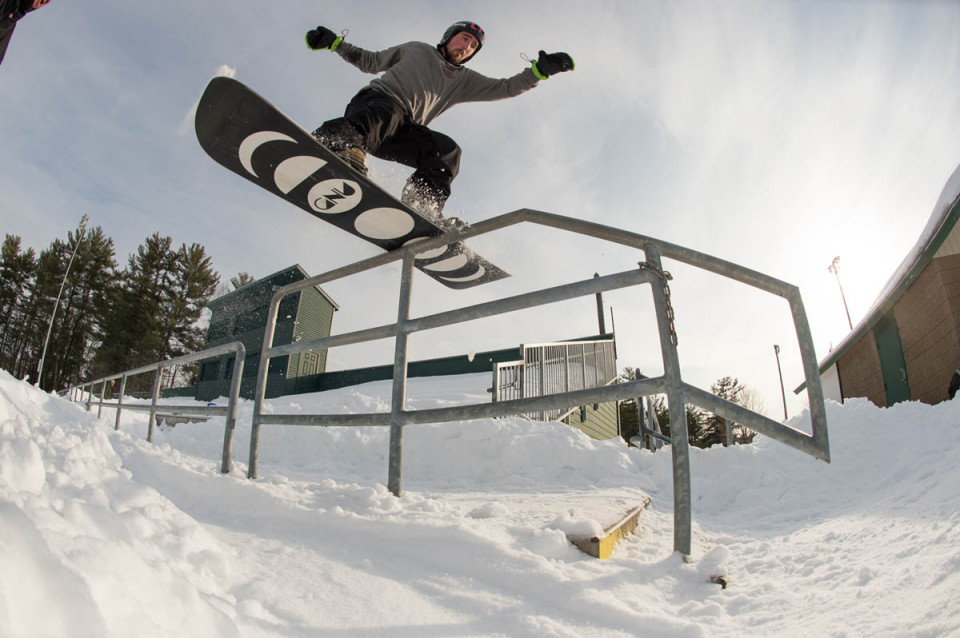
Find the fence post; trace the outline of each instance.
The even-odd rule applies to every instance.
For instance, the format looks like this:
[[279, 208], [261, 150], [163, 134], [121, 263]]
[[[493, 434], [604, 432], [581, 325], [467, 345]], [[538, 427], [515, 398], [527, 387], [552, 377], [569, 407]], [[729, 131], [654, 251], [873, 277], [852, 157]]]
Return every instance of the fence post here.
[[279, 306], [284, 296], [278, 291], [272, 298], [268, 313], [261, 351], [258, 362], [257, 380], [254, 398], [247, 478], [256, 479], [258, 470], [259, 438], [261, 424], [259, 420], [261, 415], [265, 399], [270, 360], [269, 351], [273, 346], [277, 318], [279, 311]]
[[106, 385], [106, 380], [101, 381], [101, 390], [99, 399], [98, 408], [97, 419], [101, 418], [102, 414], [102, 409], [105, 397]]
[[407, 349], [409, 337], [406, 327], [409, 319], [414, 263], [414, 253], [410, 251], [404, 254], [398, 307], [397, 330], [395, 341], [395, 355], [393, 375], [388, 477], [388, 489], [395, 496], [399, 497], [402, 493], [402, 461], [403, 427], [400, 417], [405, 406], [407, 373]]
[[237, 348], [231, 385], [228, 409], [226, 419], [221, 469], [221, 473], [229, 473], [232, 468], [232, 449], [239, 399], [240, 386], [245, 362], [245, 348], [240, 342]]
[[115, 426], [115, 430], [119, 431], [121, 417], [123, 396], [124, 396], [127, 379], [127, 375], [128, 374], [124, 373], [121, 379], [120, 390], [119, 389], [118, 402], [116, 412]]
[[154, 427], [156, 422], [157, 406], [159, 397], [163, 366], [158, 364], [153, 389], [151, 409], [149, 413], [148, 430], [147, 441], [152, 442]]

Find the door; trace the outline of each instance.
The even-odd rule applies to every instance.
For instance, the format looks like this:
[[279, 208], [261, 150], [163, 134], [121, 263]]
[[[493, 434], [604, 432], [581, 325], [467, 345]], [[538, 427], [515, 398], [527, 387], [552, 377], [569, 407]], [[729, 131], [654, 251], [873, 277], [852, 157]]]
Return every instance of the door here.
[[902, 401], [907, 401], [911, 399], [910, 389], [905, 360], [897, 324], [891, 313], [883, 316], [873, 330], [878, 348], [888, 407]]

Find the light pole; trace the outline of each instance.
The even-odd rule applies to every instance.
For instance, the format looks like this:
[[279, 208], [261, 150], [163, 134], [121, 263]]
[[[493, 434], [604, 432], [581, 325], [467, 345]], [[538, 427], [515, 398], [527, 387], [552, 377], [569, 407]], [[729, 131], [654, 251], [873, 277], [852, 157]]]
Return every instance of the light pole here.
[[83, 237], [86, 225], [89, 220], [89, 216], [84, 214], [81, 219], [75, 247], [67, 266], [54, 308], [52, 312], [50, 321], [37, 371], [36, 386], [40, 387], [45, 358], [56, 315], [69, 273]]
[[785, 393], [779, 356], [780, 349], [778, 345], [774, 344], [773, 349], [774, 347], [775, 355], [777, 360], [778, 372], [780, 380], [782, 398], [783, 402], [784, 414], [784, 418], [785, 422], [788, 418], [787, 411], [787, 406], [785, 398]]
[[839, 256], [836, 256], [827, 270], [835, 274], [841, 294], [850, 330], [852, 331], [852, 322], [843, 290], [838, 271]]

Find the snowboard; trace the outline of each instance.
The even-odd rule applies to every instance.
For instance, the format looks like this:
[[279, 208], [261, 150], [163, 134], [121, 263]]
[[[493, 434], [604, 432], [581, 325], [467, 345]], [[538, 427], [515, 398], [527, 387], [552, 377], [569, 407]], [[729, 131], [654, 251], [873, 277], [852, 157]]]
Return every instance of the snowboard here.
[[[215, 77], [208, 85], [200, 100], [195, 120], [196, 135], [202, 148], [218, 163], [311, 214], [388, 251], [394, 250], [414, 241], [443, 235], [445, 231], [436, 223], [403, 204], [366, 177], [356, 171], [261, 96], [233, 78]], [[453, 289], [464, 289], [510, 277], [508, 273], [475, 253], [461, 242], [456, 241], [444, 247], [419, 254], [415, 262], [417, 268], [439, 282]]]

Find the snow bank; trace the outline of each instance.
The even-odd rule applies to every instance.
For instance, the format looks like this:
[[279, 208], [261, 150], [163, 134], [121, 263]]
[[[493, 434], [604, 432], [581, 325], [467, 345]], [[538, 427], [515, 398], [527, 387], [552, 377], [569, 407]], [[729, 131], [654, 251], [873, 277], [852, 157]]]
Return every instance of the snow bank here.
[[[0, 635], [8, 636], [268, 636], [367, 635], [386, 632], [396, 636], [760, 636], [774, 635], [937, 636], [960, 633], [960, 614], [953, 600], [960, 589], [960, 402], [931, 406], [909, 403], [881, 410], [862, 400], [828, 406], [833, 464], [824, 464], [762, 437], [753, 446], [692, 452], [696, 560], [688, 564], [672, 552], [670, 452], [648, 453], [613, 442], [595, 442], [566, 426], [509, 419], [407, 427], [405, 435], [404, 496], [395, 499], [385, 488], [388, 429], [264, 427], [259, 481], [244, 479], [250, 406], [242, 408], [235, 443], [236, 469], [219, 475], [223, 420], [158, 429], [154, 444], [145, 443], [146, 415], [125, 412], [120, 432], [114, 432], [112, 409], [101, 419], [0, 372]], [[569, 545], [565, 532], [595, 530], [648, 495], [653, 499], [636, 535], [621, 543], [610, 561], [591, 559]], [[270, 404], [276, 412], [386, 409], [387, 383], [277, 400]], [[407, 392], [415, 408], [482, 400], [484, 378], [416, 381]]]
[[232, 626], [227, 601], [220, 599], [215, 582], [225, 574], [230, 551], [158, 492], [135, 481], [101, 423], [77, 407], [0, 374], [0, 565], [0, 634], [10, 636], [92, 636], [178, 633], [191, 626], [198, 635], [221, 635]]

